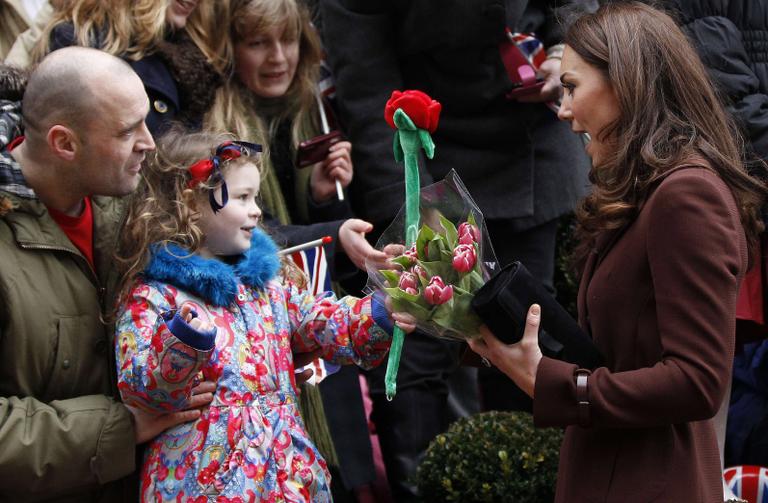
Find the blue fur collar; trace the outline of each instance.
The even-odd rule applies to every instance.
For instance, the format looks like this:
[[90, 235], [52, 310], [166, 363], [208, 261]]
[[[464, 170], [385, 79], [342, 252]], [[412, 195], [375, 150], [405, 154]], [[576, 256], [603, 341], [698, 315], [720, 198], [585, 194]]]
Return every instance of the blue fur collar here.
[[260, 289], [277, 274], [280, 267], [280, 260], [277, 254], [278, 249], [272, 239], [259, 229], [254, 229], [250, 248], [234, 266], [215, 259], [207, 259], [195, 254], [190, 255], [188, 250], [174, 244], [163, 246], [158, 244], [152, 245], [150, 260], [143, 273], [144, 279], [165, 282], [188, 291], [202, 298], [207, 302], [216, 306], [228, 306], [234, 301], [237, 294], [239, 282]]

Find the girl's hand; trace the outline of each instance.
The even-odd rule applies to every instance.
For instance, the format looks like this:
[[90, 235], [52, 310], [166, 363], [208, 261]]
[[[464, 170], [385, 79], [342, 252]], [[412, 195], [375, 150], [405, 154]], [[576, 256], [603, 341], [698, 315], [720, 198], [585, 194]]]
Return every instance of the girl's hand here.
[[523, 391], [533, 398], [536, 374], [542, 354], [538, 344], [538, 337], [541, 315], [539, 305], [533, 304], [528, 311], [523, 338], [516, 344], [507, 345], [498, 340], [488, 328], [484, 325], [480, 327], [481, 337], [468, 340], [468, 344], [473, 351], [485, 358], [514, 381]]
[[[323, 350], [321, 347], [311, 352], [301, 353], [293, 353], [293, 357], [294, 369], [298, 369], [307, 365], [322, 356]], [[310, 379], [313, 374], [313, 370], [309, 368], [299, 372], [295, 372], [295, 377], [296, 385], [299, 386]]]
[[351, 157], [351, 143], [347, 141], [340, 141], [330, 146], [328, 155], [324, 161], [315, 165], [311, 174], [310, 184], [313, 200], [318, 203], [325, 202], [336, 196], [336, 188], [335, 183], [337, 179], [345, 189], [351, 182], [353, 174], [353, 167]]
[[194, 317], [192, 313], [192, 307], [188, 304], [184, 304], [181, 308], [178, 314], [182, 319], [194, 329], [200, 332], [209, 332], [215, 327], [210, 323], [204, 321], [197, 317]]
[[[373, 229], [373, 225], [368, 222], [357, 219], [347, 219], [340, 227], [338, 233], [338, 241], [347, 257], [360, 269], [366, 271], [366, 259], [374, 264], [387, 264], [388, 255], [387, 254], [372, 247], [365, 238], [365, 234], [369, 232]], [[390, 267], [386, 265], [382, 268]]]

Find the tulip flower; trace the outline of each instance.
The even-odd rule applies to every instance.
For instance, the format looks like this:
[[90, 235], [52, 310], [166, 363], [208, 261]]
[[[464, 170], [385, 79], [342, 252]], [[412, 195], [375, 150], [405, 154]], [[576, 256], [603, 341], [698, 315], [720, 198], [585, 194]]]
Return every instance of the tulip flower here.
[[410, 259], [411, 263], [415, 263], [418, 259], [417, 249], [416, 248], [416, 244], [414, 243], [409, 249], [405, 251], [403, 255], [409, 259]]
[[460, 244], [469, 245], [480, 241], [480, 236], [479, 229], [474, 225], [467, 222], [464, 222], [459, 225], [458, 230], [458, 241]]
[[449, 301], [453, 296], [453, 287], [450, 285], [446, 285], [440, 276], [433, 276], [425, 289], [424, 294], [425, 299], [429, 304], [436, 305], [440, 305]]
[[404, 272], [400, 277], [398, 284], [398, 288], [412, 295], [418, 295], [418, 288], [419, 284], [418, 280], [415, 275], [409, 272]]
[[427, 279], [427, 273], [425, 269], [419, 265], [417, 264], [418, 265], [414, 265], [410, 272], [417, 276], [422, 278]]
[[470, 271], [474, 268], [476, 261], [476, 252], [473, 244], [460, 244], [454, 249], [452, 264], [453, 268], [460, 273], [466, 273]]

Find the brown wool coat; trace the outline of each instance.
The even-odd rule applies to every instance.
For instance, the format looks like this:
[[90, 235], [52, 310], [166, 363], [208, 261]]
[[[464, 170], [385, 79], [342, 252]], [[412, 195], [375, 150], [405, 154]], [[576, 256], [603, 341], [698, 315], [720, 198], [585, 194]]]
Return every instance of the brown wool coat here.
[[734, 347], [735, 307], [738, 288], [747, 265], [747, 244], [732, 194], [721, 179], [710, 170], [699, 167], [679, 167], [658, 182], [635, 219], [624, 231], [603, 238], [586, 264], [578, 297], [580, 325], [588, 330], [606, 358], [607, 365], [594, 371], [587, 382], [591, 422], [585, 427], [579, 426], [574, 373], [576, 366], [543, 357], [537, 373], [533, 415], [538, 426], [566, 426], [558, 473], [557, 502], [668, 502], [719, 503], [723, 502], [719, 458], [712, 418], [722, 402], [731, 369]]

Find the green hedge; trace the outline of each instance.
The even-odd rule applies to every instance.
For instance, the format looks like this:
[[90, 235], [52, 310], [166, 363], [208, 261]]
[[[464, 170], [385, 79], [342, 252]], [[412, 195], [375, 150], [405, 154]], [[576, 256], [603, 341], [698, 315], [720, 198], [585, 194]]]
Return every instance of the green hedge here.
[[426, 502], [485, 502], [544, 503], [553, 501], [560, 444], [562, 439], [562, 431], [555, 429], [535, 429], [530, 415], [522, 412], [487, 412], [456, 421], [447, 432], [436, 437], [430, 445], [416, 475], [416, 483], [422, 498]]

